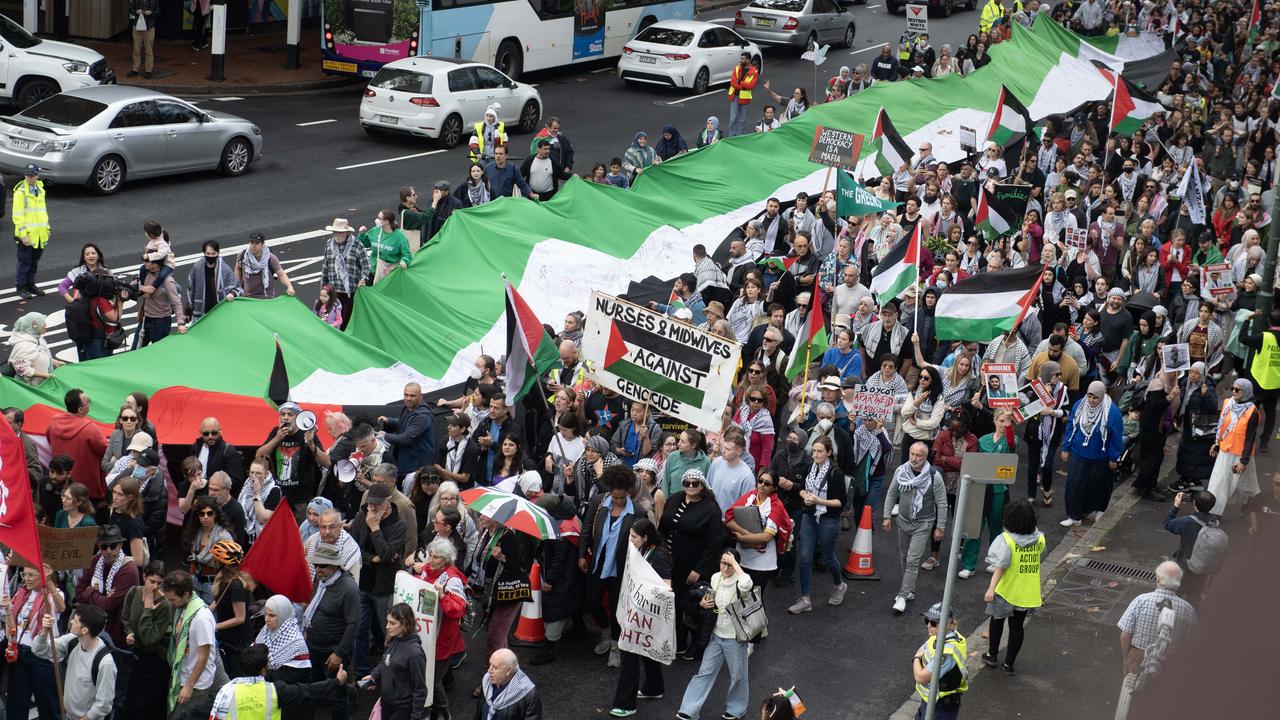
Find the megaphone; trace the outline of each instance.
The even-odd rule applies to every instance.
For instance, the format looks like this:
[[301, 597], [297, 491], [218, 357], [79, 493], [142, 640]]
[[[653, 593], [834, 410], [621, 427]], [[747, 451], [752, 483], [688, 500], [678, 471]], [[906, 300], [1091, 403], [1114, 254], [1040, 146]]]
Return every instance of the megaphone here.
[[337, 462], [335, 466], [335, 472], [340, 483], [345, 484], [350, 483], [355, 479], [357, 472], [357, 464], [348, 459], [344, 459]]
[[317, 419], [315, 413], [309, 410], [304, 410], [295, 418], [295, 424], [298, 429], [306, 433], [316, 427]]

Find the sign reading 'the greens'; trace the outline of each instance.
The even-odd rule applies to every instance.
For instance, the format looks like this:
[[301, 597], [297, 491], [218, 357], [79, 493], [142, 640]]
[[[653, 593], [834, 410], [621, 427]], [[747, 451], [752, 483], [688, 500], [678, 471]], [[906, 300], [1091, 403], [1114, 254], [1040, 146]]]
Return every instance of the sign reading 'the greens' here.
[[582, 338], [582, 357], [591, 376], [597, 383], [631, 399], [647, 403], [665, 414], [675, 416], [701, 428], [718, 429], [721, 424], [721, 414], [731, 397], [731, 384], [741, 353], [741, 344], [705, 332], [684, 321], [644, 308], [597, 291], [593, 295]]

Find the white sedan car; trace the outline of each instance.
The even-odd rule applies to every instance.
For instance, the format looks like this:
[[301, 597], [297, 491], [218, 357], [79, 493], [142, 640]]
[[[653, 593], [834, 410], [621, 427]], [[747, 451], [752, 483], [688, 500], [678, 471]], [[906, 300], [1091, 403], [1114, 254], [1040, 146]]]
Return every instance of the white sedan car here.
[[535, 87], [514, 81], [494, 68], [483, 64], [428, 57], [410, 57], [384, 65], [367, 85], [359, 110], [360, 123], [368, 134], [401, 133], [434, 139], [447, 148], [456, 146], [470, 136], [473, 124], [483, 121], [486, 109], [496, 103], [500, 106], [499, 118], [510, 131], [532, 133], [538, 128], [542, 107], [540, 95]]
[[661, 21], [647, 27], [625, 45], [618, 67], [619, 77], [629, 84], [642, 83], [689, 89], [695, 94], [705, 93], [711, 85], [729, 82], [733, 67], [739, 64], [741, 53], [749, 53], [754, 64], [763, 72], [760, 49], [757, 45], [744, 39], [730, 29], [712, 23], [697, 21]]

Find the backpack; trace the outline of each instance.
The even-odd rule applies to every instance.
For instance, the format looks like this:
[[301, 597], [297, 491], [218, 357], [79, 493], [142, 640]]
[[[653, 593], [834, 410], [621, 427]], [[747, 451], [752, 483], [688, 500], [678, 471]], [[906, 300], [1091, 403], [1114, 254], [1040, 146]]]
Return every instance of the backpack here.
[[81, 294], [67, 306], [64, 317], [67, 335], [75, 344], [83, 344], [92, 340], [94, 332], [90, 316], [90, 299]]
[[1187, 569], [1194, 573], [1201, 575], [1212, 575], [1220, 570], [1224, 562], [1229, 543], [1228, 535], [1217, 523], [1210, 525], [1193, 515], [1192, 519], [1202, 527], [1195, 539], [1190, 555], [1187, 559]]
[[[103, 661], [108, 655], [112, 656], [117, 668], [116, 681], [113, 695], [115, 699], [113, 710], [102, 720], [111, 720], [115, 715], [114, 707], [118, 707], [127, 693], [129, 677], [129, 673], [123, 671], [124, 659], [132, 659], [136, 657], [132, 652], [116, 646], [107, 633], [103, 631], [97, 637], [101, 644], [93, 655], [91, 667], [91, 682], [96, 688], [100, 668]], [[61, 671], [65, 678], [69, 660], [70, 650], [65, 657], [60, 659]]]

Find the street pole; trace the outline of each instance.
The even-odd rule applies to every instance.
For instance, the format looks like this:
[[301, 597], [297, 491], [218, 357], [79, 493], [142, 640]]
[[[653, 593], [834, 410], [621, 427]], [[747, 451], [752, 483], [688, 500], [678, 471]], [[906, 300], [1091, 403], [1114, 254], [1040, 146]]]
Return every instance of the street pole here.
[[1272, 219], [1270, 223], [1268, 240], [1263, 269], [1263, 282], [1259, 290], [1259, 299], [1258, 306], [1260, 326], [1255, 320], [1254, 329], [1260, 328], [1265, 329], [1271, 327], [1270, 315], [1274, 307], [1274, 282], [1277, 260], [1277, 251], [1280, 246], [1280, 222], [1276, 222], [1280, 215], [1280, 193], [1276, 193], [1273, 202]]
[[211, 5], [212, 28], [211, 51], [211, 71], [210, 80], [221, 83], [224, 79], [225, 59], [226, 22], [226, 7], [225, 0], [212, 0]]
[[23, 0], [23, 27], [31, 34], [37, 34], [39, 27], [39, 15], [38, 0]]
[[288, 0], [287, 13], [287, 54], [284, 69], [295, 70], [300, 69], [300, 61], [299, 48], [302, 10], [301, 5], [301, 0]]
[[[938, 696], [941, 668], [949, 620], [957, 569], [956, 564], [961, 544], [961, 513], [964, 507], [969, 489], [973, 482], [972, 477], [967, 474], [962, 474], [952, 524], [952, 536], [937, 636], [934, 646], [934, 653], [931, 663], [931, 675], [926, 712], [923, 720], [933, 720]], [[959, 661], [963, 663], [966, 659], [962, 657]]]

